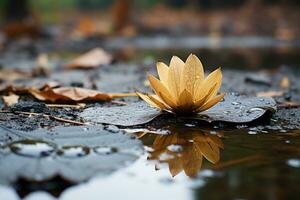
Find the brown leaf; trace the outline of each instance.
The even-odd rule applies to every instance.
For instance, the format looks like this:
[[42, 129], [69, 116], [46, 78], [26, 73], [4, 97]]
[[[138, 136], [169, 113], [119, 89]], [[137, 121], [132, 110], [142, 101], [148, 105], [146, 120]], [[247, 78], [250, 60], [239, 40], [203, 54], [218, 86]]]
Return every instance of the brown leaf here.
[[284, 92], [282, 91], [270, 91], [266, 92], [258, 92], [256, 95], [256, 96], [261, 97], [272, 97], [279, 96], [283, 96]]
[[13, 81], [19, 79], [27, 79], [31, 77], [31, 73], [27, 72], [20, 71], [15, 69], [1, 69], [0, 72], [0, 80], [5, 81]]
[[4, 96], [2, 97], [3, 99], [4, 104], [7, 106], [11, 106], [17, 103], [18, 103], [19, 97], [19, 96], [12, 93], [13, 94], [7, 95], [9, 96]]
[[31, 88], [29, 91], [34, 97], [42, 101], [49, 101], [53, 102], [62, 101], [67, 102], [92, 101], [108, 101], [114, 98], [132, 96], [136, 96], [136, 94], [128, 93], [112, 94], [102, 93], [95, 90], [85, 89], [86, 88], [70, 87], [62, 87], [58, 88], [45, 88], [45, 89], [41, 91], [36, 89]]
[[280, 83], [280, 87], [283, 89], [285, 89], [289, 88], [290, 84], [289, 78], [286, 76], [284, 76], [281, 81]]
[[111, 63], [113, 59], [112, 56], [102, 49], [100, 48], [95, 48], [84, 54], [78, 57], [72, 61], [62, 66], [66, 69], [91, 69], [99, 67], [101, 65], [109, 64]]

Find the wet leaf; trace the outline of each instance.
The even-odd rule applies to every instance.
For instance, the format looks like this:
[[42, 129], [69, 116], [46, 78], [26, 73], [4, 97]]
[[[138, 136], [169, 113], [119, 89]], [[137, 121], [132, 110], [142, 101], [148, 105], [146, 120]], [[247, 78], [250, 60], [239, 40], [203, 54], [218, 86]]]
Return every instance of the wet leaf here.
[[95, 90], [85, 89], [86, 88], [71, 87], [49, 88], [48, 87], [43, 90], [31, 89], [29, 89], [30, 94], [31, 94], [36, 98], [42, 101], [49, 101], [53, 102], [62, 101], [72, 102], [85, 101], [108, 101], [114, 98], [130, 96], [135, 96], [135, 94], [128, 93], [122, 94], [112, 94], [102, 93]]
[[111, 55], [104, 51], [104, 50], [100, 48], [96, 48], [78, 57], [72, 61], [64, 65], [64, 68], [69, 69], [90, 69], [100, 67], [98, 66], [103, 65], [110, 64], [111, 63], [113, 59]]
[[142, 102], [132, 103], [122, 106], [100, 107], [86, 108], [80, 115], [83, 119], [90, 122], [110, 124], [118, 125], [123, 126], [132, 126], [149, 122], [162, 113], [160, 111], [147, 105], [146, 103]]
[[[30, 180], [47, 180], [57, 175], [59, 175], [68, 180], [73, 182], [77, 182], [86, 180], [97, 175], [105, 176], [124, 166], [136, 160], [142, 151], [142, 146], [140, 141], [132, 138], [131, 136], [118, 131], [114, 133], [105, 130], [100, 126], [85, 126], [83, 127], [59, 127], [52, 129], [41, 129], [31, 132], [24, 132], [18, 131], [19, 136], [15, 138], [15, 130], [0, 129], [2, 133], [1, 142], [7, 142], [0, 148], [0, 178], [2, 184], [8, 184], [20, 177], [26, 178]], [[3, 135], [12, 138], [13, 141], [3, 139]], [[13, 166], [12, 163], [18, 163]]]
[[[270, 97], [256, 97], [236, 96], [227, 94], [223, 100], [215, 106], [201, 113], [194, 115], [186, 116], [182, 117], [188, 119], [192, 118], [198, 120], [209, 122], [217, 122], [240, 123], [242, 124], [251, 122], [257, 119], [262, 117], [269, 112], [274, 112], [276, 109], [276, 102]], [[118, 125], [125, 126], [130, 126], [142, 124], [149, 122], [158, 116], [162, 114], [168, 114], [159, 111], [158, 109], [153, 108], [142, 102], [121, 106], [105, 107], [91, 108], [85, 109], [80, 115], [84, 120], [92, 122]]]
[[19, 96], [12, 93], [13, 94], [7, 95], [9, 96], [4, 96], [2, 97], [3, 99], [4, 104], [7, 106], [11, 106], [17, 103], [18, 103], [19, 97]]
[[277, 110], [276, 103], [273, 98], [269, 97], [250, 97], [242, 96], [226, 95], [223, 101], [222, 101], [215, 106], [208, 110], [199, 114], [192, 118], [203, 120], [210, 122], [214, 122], [221, 121], [219, 122], [240, 123], [248, 123], [253, 121], [263, 116], [269, 112], [274, 112]]

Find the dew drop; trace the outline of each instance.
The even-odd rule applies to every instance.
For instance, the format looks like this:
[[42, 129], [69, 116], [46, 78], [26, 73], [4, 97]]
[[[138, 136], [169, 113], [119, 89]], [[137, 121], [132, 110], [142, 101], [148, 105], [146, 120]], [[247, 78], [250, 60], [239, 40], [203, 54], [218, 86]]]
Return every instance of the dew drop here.
[[118, 149], [115, 147], [109, 147], [104, 146], [100, 147], [96, 147], [94, 148], [94, 152], [100, 155], [107, 155], [118, 152]]
[[51, 155], [55, 150], [55, 145], [47, 142], [46, 141], [36, 140], [22, 140], [20, 141], [14, 142], [10, 144], [9, 145], [10, 150], [16, 154], [28, 157], [37, 157], [35, 158], [41, 157], [45, 157]]
[[106, 130], [112, 133], [116, 133], [119, 132], [119, 128], [117, 126], [113, 125], [108, 125], [106, 128]]
[[242, 103], [240, 102], [231, 102], [232, 105], [240, 105]]
[[261, 112], [265, 111], [261, 108], [252, 108], [247, 111], [249, 113], [257, 112]]
[[89, 154], [90, 150], [88, 147], [77, 145], [73, 145], [75, 146], [64, 146], [60, 149], [58, 150], [57, 154], [64, 157], [69, 158], [74, 158], [81, 157], [85, 156]]

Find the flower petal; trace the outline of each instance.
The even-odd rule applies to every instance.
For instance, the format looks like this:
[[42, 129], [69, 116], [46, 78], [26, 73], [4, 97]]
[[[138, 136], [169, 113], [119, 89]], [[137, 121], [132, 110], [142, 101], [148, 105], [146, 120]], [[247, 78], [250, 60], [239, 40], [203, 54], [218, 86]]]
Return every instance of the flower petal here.
[[148, 96], [152, 102], [153, 102], [157, 105], [163, 110], [170, 110], [170, 107], [165, 104], [157, 95], [148, 95]]
[[183, 111], [187, 111], [191, 109], [193, 105], [193, 99], [192, 95], [189, 91], [185, 89], [180, 95], [178, 99], [178, 106], [179, 110]]
[[211, 93], [214, 89], [216, 87], [216, 83], [215, 85], [210, 88], [210, 89], [208, 88], [204, 88], [203, 93], [202, 93], [204, 96], [200, 98], [200, 99], [195, 102], [194, 103], [194, 109], [197, 109], [207, 102], [209, 98]]
[[158, 62], [157, 65], [157, 70], [160, 81], [167, 87], [168, 87], [168, 79], [169, 67], [165, 64], [162, 62]]
[[181, 74], [183, 70], [184, 66], [184, 62], [179, 58], [177, 56], [173, 56], [171, 60], [169, 69], [168, 78], [168, 88], [169, 88], [171, 93], [173, 94], [175, 98], [178, 98], [180, 94], [180, 80]]
[[195, 55], [191, 54], [187, 59], [185, 63], [183, 71], [181, 77], [181, 81], [180, 85], [181, 87], [181, 91], [183, 91], [185, 89], [189, 91], [193, 96], [194, 92], [194, 86], [196, 81], [199, 80], [203, 80], [204, 78], [204, 73], [202, 64], [200, 60]]
[[150, 99], [149, 96], [138, 92], [136, 94], [147, 103], [151, 106], [154, 107], [159, 108], [157, 109], [162, 109], [162, 108]]
[[197, 112], [201, 112], [210, 108], [216, 104], [220, 101], [221, 101], [225, 94], [223, 93], [221, 93], [221, 94], [214, 97], [207, 101], [209, 102], [206, 103], [197, 110]]
[[176, 107], [176, 102], [174, 98], [170, 93], [168, 89], [157, 79], [152, 75], [148, 75], [148, 79], [152, 88], [154, 91], [165, 103], [171, 107]]
[[198, 80], [196, 81], [195, 86], [195, 98], [196, 100], [200, 100], [204, 96], [206, 95], [206, 92], [203, 92], [209, 90], [208, 88], [211, 88], [213, 84], [214, 85], [216, 84], [215, 88], [214, 89], [209, 97], [209, 99], [210, 99], [216, 95], [222, 83], [222, 75], [221, 68], [219, 68], [217, 69], [208, 75], [204, 81]]

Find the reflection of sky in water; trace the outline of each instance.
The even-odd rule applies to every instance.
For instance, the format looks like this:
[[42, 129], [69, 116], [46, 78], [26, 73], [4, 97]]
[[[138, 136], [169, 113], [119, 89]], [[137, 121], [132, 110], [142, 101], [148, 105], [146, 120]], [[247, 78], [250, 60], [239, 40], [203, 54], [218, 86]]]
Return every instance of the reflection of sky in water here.
[[[172, 199], [186, 199], [184, 200], [192, 199], [192, 192], [191, 188], [204, 183], [198, 180], [194, 182], [196, 185], [191, 184], [190, 180], [183, 173], [177, 176], [176, 179], [170, 178], [168, 170], [166, 166], [161, 168], [158, 172], [154, 170], [154, 164], [146, 160], [146, 156], [142, 156], [139, 160], [129, 167], [119, 171], [105, 178], [95, 178], [86, 183], [76, 186], [66, 190], [61, 194], [60, 199], [65, 200], [88, 199], [141, 199], [145, 200], [162, 199], [168, 199], [172, 196]], [[0, 186], [0, 197], [3, 196], [7, 200], [17, 200], [18, 198], [14, 191], [6, 187]], [[44, 199], [56, 199], [51, 196], [43, 192], [34, 192], [25, 198], [26, 200], [35, 199], [43, 200]], [[190, 187], [185, 187], [188, 183]]]

